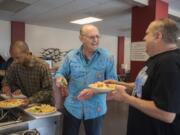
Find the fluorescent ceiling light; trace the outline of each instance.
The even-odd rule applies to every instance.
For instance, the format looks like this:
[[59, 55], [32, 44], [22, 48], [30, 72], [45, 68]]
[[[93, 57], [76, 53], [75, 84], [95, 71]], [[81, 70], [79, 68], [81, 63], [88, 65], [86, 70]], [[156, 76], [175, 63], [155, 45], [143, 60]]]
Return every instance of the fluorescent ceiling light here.
[[77, 20], [71, 21], [70, 23], [78, 24], [82, 25], [83, 24], [87, 24], [99, 21], [102, 21], [103, 19], [92, 17], [88, 17], [86, 18], [85, 18]]
[[178, 40], [180, 40], [180, 37], [178, 37]]

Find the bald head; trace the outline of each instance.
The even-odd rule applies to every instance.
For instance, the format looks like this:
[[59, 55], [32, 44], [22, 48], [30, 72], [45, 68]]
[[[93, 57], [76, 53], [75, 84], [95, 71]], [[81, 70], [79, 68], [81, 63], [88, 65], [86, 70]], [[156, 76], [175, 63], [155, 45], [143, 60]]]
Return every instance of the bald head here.
[[80, 29], [80, 35], [86, 35], [86, 34], [90, 32], [88, 31], [95, 30], [99, 32], [99, 30], [96, 26], [91, 24], [86, 24], [88, 25], [83, 25]]
[[11, 54], [15, 62], [18, 63], [25, 65], [25, 66], [28, 65], [32, 57], [32, 56], [31, 52], [30, 52], [27, 44], [23, 41], [17, 41], [11, 46], [10, 51], [11, 49]]
[[17, 41], [12, 45], [11, 45], [10, 49], [11, 51], [15, 49], [17, 49], [21, 51], [21, 52], [28, 53], [29, 52], [29, 48], [26, 42], [22, 41]]

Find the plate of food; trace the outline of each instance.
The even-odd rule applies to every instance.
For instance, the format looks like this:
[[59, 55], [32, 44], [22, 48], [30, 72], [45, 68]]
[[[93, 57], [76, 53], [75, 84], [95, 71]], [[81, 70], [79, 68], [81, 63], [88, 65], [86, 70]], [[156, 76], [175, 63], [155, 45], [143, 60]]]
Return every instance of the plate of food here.
[[116, 84], [107, 84], [103, 82], [97, 82], [92, 84], [91, 85], [90, 83], [89, 88], [92, 88], [95, 92], [100, 93], [109, 92], [115, 90]]
[[25, 104], [25, 100], [23, 99], [5, 99], [7, 100], [0, 101], [0, 108], [6, 109], [13, 108], [21, 106]]
[[38, 105], [37, 105], [30, 107], [24, 110], [26, 111], [26, 112], [32, 115], [38, 115], [38, 116], [51, 114], [56, 112], [58, 110], [56, 108], [50, 105], [46, 104], [40, 104]]

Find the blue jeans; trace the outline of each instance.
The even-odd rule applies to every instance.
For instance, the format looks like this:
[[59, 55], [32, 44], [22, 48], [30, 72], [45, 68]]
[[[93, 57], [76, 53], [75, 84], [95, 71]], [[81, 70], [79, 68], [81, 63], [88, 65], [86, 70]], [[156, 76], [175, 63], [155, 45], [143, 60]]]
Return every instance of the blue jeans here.
[[104, 117], [104, 115], [96, 118], [95, 119], [91, 119], [85, 120], [78, 119], [73, 116], [72, 116], [66, 109], [64, 113], [63, 124], [63, 135], [79, 135], [79, 130], [81, 122], [81, 121], [83, 122], [86, 134], [87, 135], [102, 135], [102, 129]]

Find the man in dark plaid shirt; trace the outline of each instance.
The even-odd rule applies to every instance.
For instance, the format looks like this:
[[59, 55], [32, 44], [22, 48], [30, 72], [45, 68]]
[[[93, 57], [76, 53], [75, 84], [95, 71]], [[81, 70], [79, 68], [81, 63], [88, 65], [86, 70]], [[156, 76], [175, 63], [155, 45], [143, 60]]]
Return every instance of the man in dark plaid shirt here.
[[38, 102], [45, 103], [50, 103], [51, 99], [52, 85], [52, 79], [49, 67], [48, 66], [45, 62], [34, 56], [32, 54], [29, 50], [29, 49], [26, 43], [22, 41], [17, 41], [11, 46], [12, 56], [14, 60], [14, 61], [9, 68], [6, 76], [3, 83], [3, 92], [10, 95], [13, 94], [23, 94], [27, 96], [30, 103], [40, 103]]

